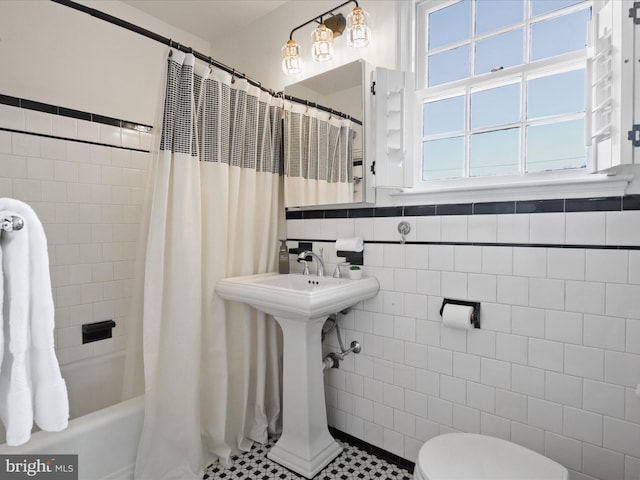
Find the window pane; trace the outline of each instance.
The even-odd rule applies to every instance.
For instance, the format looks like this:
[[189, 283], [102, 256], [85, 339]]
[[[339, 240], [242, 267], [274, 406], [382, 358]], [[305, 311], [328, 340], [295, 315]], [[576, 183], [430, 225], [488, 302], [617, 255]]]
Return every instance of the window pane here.
[[470, 177], [480, 176], [518, 173], [519, 169], [520, 147], [520, 128], [512, 128], [514, 129], [502, 130], [472, 135], [470, 142]]
[[527, 172], [537, 172], [541, 171], [571, 168], [578, 168], [586, 166], [586, 154], [584, 124], [584, 120], [580, 119], [543, 125], [527, 127], [526, 166]]
[[439, 54], [433, 55], [428, 58], [428, 85], [429, 87], [469, 77], [470, 64], [469, 59], [469, 46], [466, 45], [461, 47], [446, 51]]
[[585, 0], [531, 0], [531, 17], [557, 10], [562, 8], [583, 2]]
[[429, 50], [443, 46], [470, 38], [471, 26], [471, 4], [470, 0], [463, 0], [451, 6], [436, 11], [428, 15], [428, 48]]
[[464, 137], [456, 137], [445, 139], [423, 142], [423, 180], [433, 180], [464, 177]]
[[492, 69], [501, 67], [506, 68], [522, 64], [524, 59], [523, 36], [523, 29], [517, 29], [505, 33], [493, 36], [481, 41], [477, 42], [475, 49], [476, 55], [475, 60], [474, 75], [478, 75], [490, 72]]
[[523, 21], [524, 15], [524, 2], [518, 1], [490, 0], [483, 0], [476, 3], [476, 15], [475, 30], [476, 34], [480, 34], [504, 27]]
[[464, 130], [465, 114], [465, 96], [452, 97], [453, 98], [425, 103], [423, 107], [423, 134], [426, 136], [454, 132]]
[[471, 128], [474, 129], [500, 125], [520, 121], [520, 84], [513, 84], [486, 90], [471, 94]]
[[531, 26], [531, 61], [534, 61], [558, 55], [583, 49], [585, 48], [587, 39], [587, 23], [591, 17], [591, 9], [585, 9], [580, 11], [536, 23]]
[[585, 70], [577, 70], [535, 79], [528, 82], [527, 118], [538, 118], [546, 116], [581, 112], [585, 111]]

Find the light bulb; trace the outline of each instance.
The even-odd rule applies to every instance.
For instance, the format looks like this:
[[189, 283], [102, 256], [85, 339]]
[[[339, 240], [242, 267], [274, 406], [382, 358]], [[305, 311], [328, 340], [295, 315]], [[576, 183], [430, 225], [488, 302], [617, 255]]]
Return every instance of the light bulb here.
[[347, 44], [352, 47], [358, 48], [367, 46], [371, 37], [371, 32], [368, 23], [368, 13], [358, 6], [356, 6], [347, 18]]
[[282, 56], [282, 69], [285, 74], [290, 75], [294, 75], [299, 73], [302, 71], [303, 65], [302, 59], [300, 55], [300, 47], [295, 40], [291, 39], [281, 48]]
[[323, 24], [320, 24], [312, 33], [312, 57], [314, 61], [319, 62], [330, 61], [333, 57], [333, 32]]

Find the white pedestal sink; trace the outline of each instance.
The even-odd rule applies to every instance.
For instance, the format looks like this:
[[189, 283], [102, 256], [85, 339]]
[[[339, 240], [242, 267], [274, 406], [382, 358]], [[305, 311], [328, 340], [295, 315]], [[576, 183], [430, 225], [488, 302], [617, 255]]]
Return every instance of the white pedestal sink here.
[[284, 344], [283, 377], [283, 431], [281, 437], [268, 454], [268, 458], [308, 478], [312, 478], [341, 452], [341, 448], [329, 433], [327, 425], [322, 363], [321, 330], [327, 316], [343, 310], [377, 294], [380, 285], [375, 277], [368, 277], [356, 280], [309, 276], [295, 274], [283, 275], [268, 273], [221, 280], [216, 286], [216, 291], [222, 298], [246, 303], [257, 309], [274, 316], [282, 328]]

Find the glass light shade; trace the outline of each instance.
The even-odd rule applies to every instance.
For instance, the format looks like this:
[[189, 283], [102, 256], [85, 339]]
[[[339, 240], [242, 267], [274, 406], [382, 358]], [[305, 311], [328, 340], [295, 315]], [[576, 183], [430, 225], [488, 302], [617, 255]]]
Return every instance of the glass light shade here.
[[300, 45], [291, 38], [281, 49], [282, 55], [282, 69], [285, 74], [290, 75], [294, 75], [299, 73], [302, 71], [303, 65], [302, 59], [300, 53]]
[[368, 23], [368, 13], [358, 6], [356, 6], [347, 18], [347, 44], [352, 47], [360, 48], [368, 45], [371, 37], [371, 32]]
[[312, 57], [314, 61], [319, 62], [330, 61], [333, 57], [333, 32], [323, 24], [320, 24], [312, 33]]

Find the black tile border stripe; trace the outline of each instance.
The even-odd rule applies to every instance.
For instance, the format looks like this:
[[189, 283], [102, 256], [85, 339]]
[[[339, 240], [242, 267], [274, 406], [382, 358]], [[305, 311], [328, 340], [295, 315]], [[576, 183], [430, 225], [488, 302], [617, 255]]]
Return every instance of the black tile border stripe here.
[[86, 144], [93, 145], [109, 147], [124, 150], [134, 151], [139, 152], [148, 153], [151, 151], [149, 150], [115, 145], [91, 141], [52, 135], [33, 132], [24, 131], [0, 127], [0, 131], [4, 131], [13, 133], [36, 136], [47, 138]]
[[411, 474], [413, 473], [415, 467], [415, 463], [410, 461], [390, 452], [344, 432], [333, 427], [329, 427], [329, 430], [332, 436], [337, 439], [345, 442], [377, 457], [383, 460], [407, 471]]
[[493, 202], [468, 203], [464, 204], [435, 204], [383, 207], [347, 208], [339, 209], [287, 210], [286, 219], [351, 218], [423, 216], [475, 215], [498, 214], [561, 213], [619, 211], [640, 210], [640, 194], [624, 196], [591, 198], [580, 198]]
[[[594, 250], [640, 250], [640, 245], [610, 245], [584, 244], [554, 244], [532, 243], [511, 243], [489, 242], [464, 242], [442, 241], [406, 241], [403, 245], [433, 245], [456, 246], [504, 247], [525, 248], [587, 249]], [[329, 243], [335, 243], [336, 240], [326, 239], [287, 238], [287, 241], [294, 242]], [[401, 241], [373, 240], [365, 240], [363, 244], [402, 245]]]
[[63, 107], [11, 96], [0, 94], [0, 104], [1, 104], [63, 116], [108, 125], [140, 131], [151, 132], [152, 126], [101, 115], [87, 112], [80, 111]]

